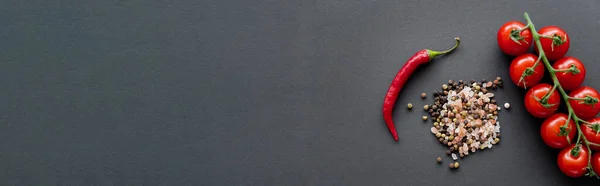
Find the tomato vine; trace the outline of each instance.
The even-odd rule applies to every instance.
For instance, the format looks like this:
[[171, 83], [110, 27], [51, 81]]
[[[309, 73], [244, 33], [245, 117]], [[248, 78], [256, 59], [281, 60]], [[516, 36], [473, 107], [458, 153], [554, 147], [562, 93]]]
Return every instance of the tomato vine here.
[[[524, 12], [524, 16], [527, 22], [524, 28], [518, 31], [520, 32], [527, 29], [530, 30], [536, 48], [540, 59], [536, 61], [532, 68], [536, 67], [540, 61], [543, 63], [552, 79], [554, 85], [550, 91], [541, 99], [537, 100], [543, 105], [547, 103], [547, 97], [557, 91], [564, 100], [568, 111], [568, 116], [563, 126], [561, 126], [561, 136], [565, 136], [569, 140], [566, 134], [569, 131], [565, 130], [569, 125], [569, 121], [574, 121], [577, 129], [577, 139], [573, 148], [569, 149], [572, 156], [578, 156], [581, 154], [585, 154], [587, 156], [587, 171], [586, 175], [588, 176], [600, 178], [593, 168], [592, 161], [592, 150], [590, 146], [596, 146], [600, 147], [600, 144], [593, 143], [588, 140], [582, 131], [581, 126], [578, 124], [582, 123], [589, 126], [597, 132], [600, 131], [600, 125], [596, 123], [591, 123], [579, 117], [575, 112], [570, 102], [572, 100], [580, 101], [585, 104], [591, 104], [592, 106], [599, 101], [597, 97], [586, 96], [582, 98], [576, 98], [568, 95], [557, 77], [556, 72], [563, 72], [567, 71], [572, 72], [577, 72], [581, 71], [577, 67], [573, 65], [566, 69], [555, 69], [550, 63], [542, 46], [540, 38], [548, 38], [549, 36], [542, 35], [536, 31], [535, 27], [528, 14]], [[559, 36], [549, 37], [553, 39], [552, 47], [564, 43], [565, 39]], [[589, 153], [581, 153], [583, 144]], [[527, 72], [523, 72], [523, 76], [527, 76]]]

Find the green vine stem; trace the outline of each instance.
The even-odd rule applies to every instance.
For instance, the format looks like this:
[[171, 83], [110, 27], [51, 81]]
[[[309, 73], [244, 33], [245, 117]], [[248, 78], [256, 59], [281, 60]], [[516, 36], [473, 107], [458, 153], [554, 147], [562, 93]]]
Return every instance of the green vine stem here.
[[[532, 34], [535, 45], [538, 49], [539, 56], [544, 64], [550, 75], [554, 84], [553, 88], [547, 95], [551, 94], [557, 89], [560, 93], [565, 103], [569, 113], [569, 118], [573, 119], [577, 128], [578, 133], [577, 140], [576, 144], [579, 144], [582, 140], [589, 153], [588, 154], [588, 173], [585, 175], [592, 176], [596, 176], [598, 179], [598, 175], [594, 171], [592, 167], [591, 162], [592, 150], [590, 149], [590, 145], [598, 145], [596, 144], [591, 144], [586, 138], [583, 134], [579, 124], [580, 122], [587, 123], [587, 121], [580, 119], [574, 112], [569, 102], [570, 98], [560, 84], [556, 76], [555, 72], [562, 72], [563, 68], [558, 70], [553, 68], [545, 55], [540, 41], [540, 37], [547, 38], [546, 36], [543, 36], [538, 33], [533, 23], [527, 13], [524, 13], [524, 16], [527, 22], [526, 29], [530, 29]], [[577, 145], [570, 154], [579, 154], [579, 149]], [[569, 126], [568, 125], [569, 119], [566, 120], [565, 127]], [[572, 68], [568, 70], [573, 70]]]

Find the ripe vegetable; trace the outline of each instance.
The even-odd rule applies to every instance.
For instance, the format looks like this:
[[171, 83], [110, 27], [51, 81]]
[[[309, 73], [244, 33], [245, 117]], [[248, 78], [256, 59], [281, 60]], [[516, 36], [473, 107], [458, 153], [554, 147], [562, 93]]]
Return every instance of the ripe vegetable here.
[[583, 176], [586, 172], [586, 168], [588, 165], [588, 151], [586, 148], [582, 148], [581, 144], [574, 144], [560, 151], [557, 160], [558, 166], [562, 173], [570, 177], [574, 178]]
[[600, 103], [597, 101], [600, 97], [599, 93], [593, 88], [588, 86], [584, 86], [569, 92], [569, 103], [572, 107], [573, 110], [578, 117], [584, 120], [590, 119], [596, 116], [600, 110]]
[[565, 125], [568, 117], [566, 114], [560, 113], [556, 113], [551, 116], [545, 119], [545, 120], [541, 126], [541, 136], [545, 144], [553, 148], [562, 149], [568, 147], [572, 143], [576, 133], [577, 129], [573, 120], [569, 118], [569, 124]]
[[564, 57], [558, 60], [553, 64], [553, 68], [556, 69], [556, 76], [558, 80], [564, 89], [569, 91], [578, 88], [583, 82], [585, 78], [586, 74], [586, 70], [582, 62], [578, 58], [567, 56], [569, 57]]
[[[600, 118], [593, 118], [595, 119], [587, 120], [588, 124], [584, 123], [580, 125], [581, 131], [582, 133], [589, 142], [597, 144], [600, 144]], [[590, 145], [590, 148], [597, 151], [600, 150], [600, 146]], [[600, 169], [597, 170], [600, 171]]]
[[509, 21], [502, 25], [499, 29], [497, 33], [497, 41], [500, 48], [504, 53], [512, 56], [516, 56], [525, 53], [531, 47], [532, 43], [532, 38], [531, 31], [525, 28], [525, 24], [518, 21]]
[[456, 40], [456, 44], [451, 48], [447, 50], [443, 51], [435, 51], [428, 49], [424, 49], [417, 52], [406, 61], [404, 65], [400, 68], [396, 74], [387, 90], [383, 101], [382, 112], [383, 117], [386, 125], [394, 140], [398, 142], [398, 136], [396, 128], [393, 119], [392, 114], [394, 106], [397, 100], [399, 94], [402, 89], [416, 69], [422, 65], [430, 62], [436, 57], [449, 53], [458, 47], [460, 43], [460, 40], [457, 36]]
[[[570, 40], [566, 32], [562, 29], [556, 26], [548, 26], [541, 28], [538, 32], [540, 36], [540, 40], [543, 50], [546, 55], [547, 59], [553, 61], [562, 58], [568, 52], [570, 45]], [[539, 55], [539, 50], [536, 44], [535, 50]]]
[[543, 64], [536, 64], [538, 57], [533, 54], [527, 53], [517, 56], [511, 63], [509, 70], [510, 76], [512, 81], [518, 86], [522, 88], [526, 88], [534, 86], [538, 84], [542, 79], [544, 75], [545, 71]]
[[560, 97], [557, 91], [551, 91], [553, 87], [546, 83], [542, 83], [535, 86], [528, 90], [526, 94], [524, 99], [526, 110], [533, 116], [537, 118], [546, 118], [553, 114], [558, 108], [560, 104]]
[[594, 171], [596, 171], [600, 172], [600, 152], [595, 152], [592, 157], [591, 160], [592, 167]]

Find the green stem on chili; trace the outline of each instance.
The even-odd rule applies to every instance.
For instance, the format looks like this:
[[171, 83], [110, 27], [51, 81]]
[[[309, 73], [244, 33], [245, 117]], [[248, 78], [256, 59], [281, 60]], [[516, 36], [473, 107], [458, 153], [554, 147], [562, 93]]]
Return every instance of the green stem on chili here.
[[[579, 144], [582, 139], [588, 151], [588, 152], [592, 152], [590, 147], [589, 147], [592, 143], [588, 141], [586, 137], [584, 136], [580, 127], [579, 122], [588, 122], [579, 118], [574, 112], [569, 102], [570, 99], [580, 100], [584, 100], [587, 98], [573, 98], [569, 96], [562, 87], [559, 82], [556, 75], [557, 70], [553, 68], [547, 58], [543, 49], [540, 41], [540, 37], [546, 38], [553, 39], [553, 37], [540, 35], [535, 28], [533, 23], [527, 13], [524, 13], [524, 16], [527, 22], [527, 28], [529, 28], [532, 34], [534, 41], [538, 50], [539, 56], [546, 67], [551, 77], [554, 84], [552, 91], [557, 87], [561, 96], [564, 100], [570, 117], [572, 117], [575, 123], [578, 133], [577, 141], [576, 144]], [[593, 153], [588, 153], [588, 175], [595, 175], [598, 177], [595, 173], [591, 165], [591, 154]], [[597, 145], [596, 143], [592, 145]]]

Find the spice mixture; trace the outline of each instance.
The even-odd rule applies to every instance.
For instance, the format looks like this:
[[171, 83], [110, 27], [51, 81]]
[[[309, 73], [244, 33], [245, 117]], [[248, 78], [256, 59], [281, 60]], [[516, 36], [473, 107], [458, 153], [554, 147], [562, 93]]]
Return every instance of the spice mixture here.
[[433, 93], [434, 99], [434, 104], [430, 105], [425, 105], [424, 109], [428, 111], [433, 121], [433, 125], [431, 129], [432, 134], [437, 138], [439, 142], [448, 147], [446, 154], [450, 156], [455, 160], [484, 149], [499, 143], [500, 139], [500, 123], [498, 120], [498, 112], [502, 109], [497, 104], [494, 95], [491, 91], [503, 87], [502, 77], [498, 77], [491, 81], [482, 80], [481, 82], [472, 80], [469, 82], [448, 80], [448, 84], [442, 85], [442, 90]]

